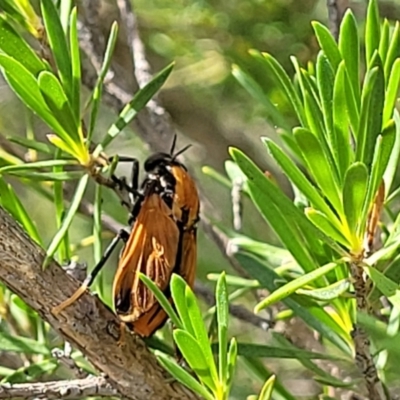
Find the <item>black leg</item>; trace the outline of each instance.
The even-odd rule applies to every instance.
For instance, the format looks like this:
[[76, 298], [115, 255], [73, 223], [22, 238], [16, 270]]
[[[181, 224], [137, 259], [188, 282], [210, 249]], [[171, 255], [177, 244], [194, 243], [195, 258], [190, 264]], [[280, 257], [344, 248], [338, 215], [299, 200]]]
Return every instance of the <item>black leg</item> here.
[[56, 315], [60, 313], [63, 309], [69, 306], [81, 297], [86, 290], [93, 282], [96, 277], [112, 253], [120, 240], [127, 241], [129, 237], [129, 233], [122, 229], [106, 249], [104, 254], [99, 262], [92, 271], [85, 279], [82, 284], [72, 296], [57, 306], [52, 309], [53, 314]]

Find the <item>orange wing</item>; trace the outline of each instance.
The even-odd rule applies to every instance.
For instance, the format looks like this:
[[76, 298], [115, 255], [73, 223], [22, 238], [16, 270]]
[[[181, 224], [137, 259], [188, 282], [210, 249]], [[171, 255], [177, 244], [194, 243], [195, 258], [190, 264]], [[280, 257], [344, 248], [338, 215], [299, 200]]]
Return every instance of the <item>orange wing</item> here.
[[[199, 217], [199, 199], [196, 185], [191, 177], [183, 167], [174, 165], [172, 168], [172, 173], [176, 181], [173, 206], [173, 213], [175, 218], [180, 221], [184, 222], [185, 225], [185, 229], [189, 229], [195, 225]], [[186, 221], [183, 221], [183, 215], [187, 212]]]
[[197, 189], [193, 180], [184, 168], [177, 166], [172, 166], [172, 172], [176, 180], [173, 208], [174, 217], [184, 223], [183, 230], [181, 260], [177, 272], [184, 278], [191, 288], [193, 288], [196, 273], [197, 261], [196, 226], [199, 216], [199, 199]]
[[116, 311], [122, 321], [128, 323], [133, 323], [134, 330], [143, 336], [149, 336], [165, 321], [166, 316], [151, 291], [141, 282], [137, 273], [139, 271], [147, 275], [163, 291], [168, 287], [171, 275], [175, 267], [179, 244], [179, 230], [172, 217], [172, 212], [158, 194], [150, 194], [144, 200], [128, 241], [121, 256], [114, 282], [113, 292]]

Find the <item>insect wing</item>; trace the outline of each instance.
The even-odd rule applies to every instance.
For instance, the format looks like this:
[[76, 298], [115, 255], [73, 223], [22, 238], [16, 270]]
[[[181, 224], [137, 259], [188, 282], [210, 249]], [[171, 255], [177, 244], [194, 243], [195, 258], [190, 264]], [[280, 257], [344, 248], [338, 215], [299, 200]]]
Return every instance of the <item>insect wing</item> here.
[[[113, 292], [116, 311], [122, 321], [133, 323], [148, 314], [146, 318], [155, 318], [160, 307], [152, 292], [143, 284], [138, 275], [139, 271], [147, 275], [163, 291], [168, 287], [172, 272], [175, 267], [179, 244], [179, 230], [171, 215], [171, 211], [158, 194], [153, 193], [145, 198], [134, 225], [129, 239], [123, 251], [115, 278]], [[136, 322], [134, 326], [136, 331]]]

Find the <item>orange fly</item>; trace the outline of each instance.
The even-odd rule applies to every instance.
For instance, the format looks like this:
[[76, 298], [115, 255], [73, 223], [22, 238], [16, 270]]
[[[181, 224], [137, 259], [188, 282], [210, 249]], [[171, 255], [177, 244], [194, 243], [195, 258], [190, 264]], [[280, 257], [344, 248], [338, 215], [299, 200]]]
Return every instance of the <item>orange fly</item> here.
[[122, 253], [113, 283], [113, 294], [115, 310], [120, 319], [141, 336], [148, 337], [163, 325], [168, 317], [152, 293], [139, 278], [138, 271], [146, 274], [170, 300], [169, 283], [173, 272], [182, 276], [191, 287], [193, 287], [197, 265], [196, 237], [197, 223], [199, 219], [199, 199], [196, 186], [184, 165], [176, 159], [187, 147], [174, 154], [176, 137], [175, 136], [170, 153], [157, 153], [149, 157], [144, 164], [146, 177], [138, 188], [138, 162], [133, 159], [133, 170], [132, 185], [129, 189], [134, 199], [131, 218], [132, 230], [130, 234], [122, 230], [111, 243], [100, 261], [76, 292], [68, 299], [52, 310], [56, 315], [79, 298], [91, 284], [121, 239], [126, 243]]

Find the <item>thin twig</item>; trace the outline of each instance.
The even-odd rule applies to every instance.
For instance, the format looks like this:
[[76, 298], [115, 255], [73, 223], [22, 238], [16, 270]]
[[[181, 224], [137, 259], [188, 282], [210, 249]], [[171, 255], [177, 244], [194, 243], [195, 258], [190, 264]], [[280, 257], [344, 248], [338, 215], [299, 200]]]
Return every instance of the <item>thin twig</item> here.
[[104, 377], [90, 377], [82, 379], [56, 381], [36, 383], [10, 384], [11, 383], [0, 384], [0, 399], [30, 399], [34, 398], [59, 399], [77, 399], [87, 397], [121, 397], [117, 390], [108, 383]]

